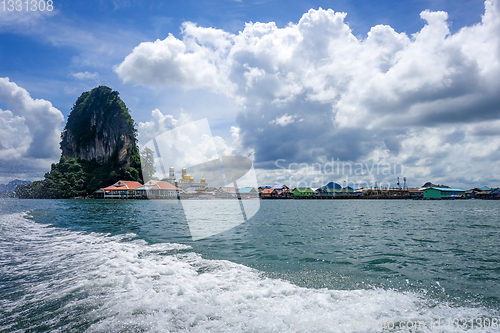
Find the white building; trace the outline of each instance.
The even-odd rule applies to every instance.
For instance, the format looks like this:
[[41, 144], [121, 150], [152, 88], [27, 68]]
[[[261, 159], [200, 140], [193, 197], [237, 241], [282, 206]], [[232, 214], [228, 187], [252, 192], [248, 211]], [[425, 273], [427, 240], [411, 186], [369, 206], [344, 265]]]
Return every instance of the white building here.
[[141, 187], [136, 189], [139, 198], [140, 197], [152, 199], [177, 199], [179, 194], [180, 189], [166, 181], [150, 180]]

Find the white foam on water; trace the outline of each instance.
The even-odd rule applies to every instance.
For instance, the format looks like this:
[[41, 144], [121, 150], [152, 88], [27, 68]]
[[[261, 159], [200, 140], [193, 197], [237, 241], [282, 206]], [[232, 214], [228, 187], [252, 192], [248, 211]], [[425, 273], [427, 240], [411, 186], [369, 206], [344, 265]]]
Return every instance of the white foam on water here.
[[[92, 332], [284, 332], [365, 332], [395, 331], [402, 332], [450, 332], [455, 330], [444, 325], [438, 329], [429, 327], [433, 320], [463, 317], [470, 318], [499, 316], [494, 311], [482, 308], [458, 308], [436, 302], [422, 294], [379, 289], [346, 291], [302, 288], [285, 281], [263, 277], [258, 271], [238, 264], [221, 260], [207, 260], [180, 244], [148, 244], [141, 240], [134, 240], [134, 234], [115, 236], [78, 232], [37, 224], [17, 214], [0, 217], [0, 274], [1, 278], [20, 279], [17, 294], [1, 295], [1, 306], [0, 331], [44, 330], [65, 332], [77, 329]], [[381, 327], [360, 326], [362, 320], [372, 323], [391, 322], [397, 324], [418, 321], [425, 322], [427, 326], [414, 329], [385, 329]], [[333, 326], [332, 322], [342, 322], [345, 326]], [[484, 329], [468, 331], [489, 332]], [[27, 320], [23, 327], [18, 322]], [[36, 313], [35, 318], [25, 318]], [[58, 304], [51, 308], [46, 304]]]

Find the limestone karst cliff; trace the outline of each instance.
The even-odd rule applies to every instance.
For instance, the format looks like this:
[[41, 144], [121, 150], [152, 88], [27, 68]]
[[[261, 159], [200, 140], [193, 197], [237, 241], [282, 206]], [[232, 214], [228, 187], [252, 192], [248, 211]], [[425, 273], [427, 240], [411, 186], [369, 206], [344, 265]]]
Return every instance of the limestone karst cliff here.
[[43, 180], [19, 186], [14, 189], [15, 195], [20, 198], [67, 198], [89, 196], [96, 190], [114, 183], [119, 180], [128, 180], [141, 181], [141, 165], [139, 153], [136, 143], [134, 123], [127, 108], [117, 92], [105, 86], [100, 86], [80, 95], [73, 107], [64, 130], [61, 135], [61, 141], [60, 145], [62, 152], [60, 161], [51, 165], [51, 171], [46, 173]]
[[73, 107], [62, 135], [61, 148], [63, 157], [76, 158], [87, 161], [95, 160], [99, 163], [105, 163], [112, 159], [116, 162], [117, 169], [127, 169], [132, 163], [131, 157], [136, 147], [134, 125], [128, 110], [117, 92], [105, 86], [100, 86], [88, 92], [84, 92], [77, 100]]

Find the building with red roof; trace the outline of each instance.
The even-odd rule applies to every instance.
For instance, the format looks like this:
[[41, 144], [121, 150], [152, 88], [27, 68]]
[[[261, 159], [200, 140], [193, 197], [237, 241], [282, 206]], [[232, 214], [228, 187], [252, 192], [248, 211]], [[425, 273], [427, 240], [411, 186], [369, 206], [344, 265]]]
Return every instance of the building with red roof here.
[[104, 200], [105, 199], [134, 199], [136, 195], [135, 189], [144, 186], [140, 183], [135, 181], [122, 181], [120, 180], [114, 184], [105, 188], [103, 188], [96, 192], [101, 193], [102, 190]]
[[272, 188], [268, 188], [270, 189], [264, 189], [261, 194], [262, 199], [266, 199], [275, 198], [277, 196], [277, 192], [276, 189]]

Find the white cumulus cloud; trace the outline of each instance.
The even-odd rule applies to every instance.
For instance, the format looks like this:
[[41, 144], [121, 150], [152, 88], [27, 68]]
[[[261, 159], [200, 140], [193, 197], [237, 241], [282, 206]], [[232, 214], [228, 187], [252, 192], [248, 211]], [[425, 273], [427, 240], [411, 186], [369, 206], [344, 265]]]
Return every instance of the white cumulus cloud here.
[[[165, 115], [157, 109], [152, 111], [152, 120], [138, 123], [138, 137], [141, 150], [145, 147], [149, 148], [156, 154], [161, 156], [162, 162], [156, 161], [157, 165], [157, 176], [161, 178], [165, 177], [163, 171], [167, 172], [168, 166], [173, 166], [177, 168], [178, 173], [182, 167], [187, 167], [210, 161], [216, 159], [220, 156], [231, 156], [237, 153], [236, 149], [240, 148], [238, 140], [238, 129], [233, 127], [231, 131], [233, 142], [228, 142], [221, 137], [212, 135], [210, 126], [206, 118], [194, 122], [189, 114], [182, 113], [178, 120], [171, 115]], [[163, 168], [160, 166], [163, 162]]]
[[[60, 126], [64, 118], [61, 112], [54, 107], [50, 102], [42, 99], [33, 99], [26, 90], [18, 86], [7, 78], [0, 78], [0, 100], [13, 110], [9, 111], [16, 120], [10, 124], [15, 123], [20, 126], [14, 127], [25, 133], [26, 128], [29, 134], [26, 142], [30, 142], [21, 148], [19, 152], [23, 157], [44, 158], [53, 158], [59, 156]], [[25, 140], [16, 136], [16, 132], [13, 129], [11, 140]]]
[[33, 99], [27, 91], [7, 78], [0, 78], [0, 101], [7, 106], [10, 110], [0, 110], [0, 168], [4, 174], [10, 173], [26, 174], [47, 166], [52, 162], [58, 159], [60, 155], [59, 147], [61, 126], [64, 119], [63, 114], [48, 101], [41, 99]]
[[[138, 84], [149, 85], [179, 86], [188, 89], [200, 87], [212, 87], [217, 84], [217, 68], [215, 62], [216, 55], [209, 49], [200, 46], [193, 40], [186, 39], [184, 42], [177, 39], [170, 34], [166, 39], [153, 42], [145, 42], [136, 47], [115, 70], [122, 79], [126, 82], [133, 82]], [[210, 33], [213, 31], [209, 30], [199, 36], [199, 39], [210, 45], [213, 40], [217, 41], [218, 34]], [[190, 31], [190, 25], [186, 25], [187, 31]]]
[[234, 99], [242, 106], [236, 117], [238, 125], [238, 139], [242, 147], [251, 148], [259, 165], [264, 168], [271, 168], [275, 160], [281, 158], [290, 162], [307, 163], [327, 161], [332, 157], [345, 161], [363, 161], [380, 158], [406, 164], [406, 170], [415, 183], [434, 177], [459, 184], [483, 182], [500, 182], [497, 166], [499, 159], [497, 134], [487, 135], [481, 130], [500, 120], [500, 6], [498, 0], [487, 0], [481, 22], [450, 33], [447, 13], [424, 10], [421, 15], [425, 26], [411, 37], [386, 25], [373, 26], [365, 38], [355, 37], [345, 20], [347, 14], [323, 9], [310, 9], [298, 22], [279, 29], [275, 23], [247, 23], [241, 32], [234, 34], [217, 29], [200, 27], [192, 23], [185, 23], [181, 40], [169, 35], [166, 39], [139, 44], [115, 70], [123, 81], [143, 85], [179, 87], [185, 89], [208, 89]]

